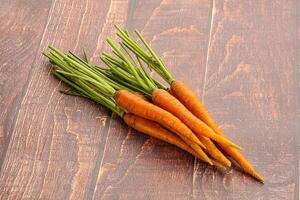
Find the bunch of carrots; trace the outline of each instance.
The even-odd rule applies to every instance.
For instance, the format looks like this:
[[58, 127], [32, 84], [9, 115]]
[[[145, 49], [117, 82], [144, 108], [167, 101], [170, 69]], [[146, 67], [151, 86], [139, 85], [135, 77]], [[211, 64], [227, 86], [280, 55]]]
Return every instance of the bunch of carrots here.
[[[111, 39], [107, 39], [108, 44], [113, 48], [111, 53], [103, 53], [100, 57], [106, 67], [98, 66], [90, 62], [85, 52], [83, 59], [70, 52], [64, 53], [53, 47], [49, 47], [49, 52], [43, 52], [43, 55], [47, 57], [56, 67], [52, 69], [52, 74], [62, 81], [71, 86], [71, 89], [62, 92], [69, 95], [79, 96], [88, 98], [104, 106], [122, 118], [127, 125], [143, 133], [159, 139], [174, 145], [188, 152], [203, 161], [209, 164], [220, 168], [225, 169], [231, 166], [231, 159], [238, 163], [244, 171], [258, 180], [263, 183], [263, 177], [259, 175], [251, 165], [241, 153], [241, 148], [230, 140], [220, 129], [201, 102], [196, 96], [182, 81], [174, 79], [165, 66], [159, 57], [137, 30], [135, 32], [138, 39], [134, 39], [127, 30], [123, 30], [116, 25], [117, 35], [120, 40], [117, 44]], [[167, 86], [151, 76], [152, 71], [156, 72], [165, 82]]]

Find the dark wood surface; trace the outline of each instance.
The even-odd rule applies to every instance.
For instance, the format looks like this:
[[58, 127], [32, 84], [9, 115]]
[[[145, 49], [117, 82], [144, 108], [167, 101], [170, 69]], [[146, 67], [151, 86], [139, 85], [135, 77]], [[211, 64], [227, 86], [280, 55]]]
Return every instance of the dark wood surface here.
[[[299, 75], [299, 45], [300, 33], [299, 15], [300, 9], [298, 1], [270, 0], [261, 1], [189, 0], [65, 0], [2, 0], [0, 8], [0, 199], [255, 199], [299, 199], [299, 112], [299, 94], [300, 88]], [[250, 161], [265, 177], [265, 184], [262, 185], [240, 171], [238, 167], [222, 172], [199, 161], [177, 148], [129, 129], [119, 118], [93, 102], [80, 98], [65, 96], [58, 91], [66, 87], [49, 74], [50, 65], [41, 54], [50, 44], [65, 50], [72, 50], [78, 53], [85, 46], [95, 62], [99, 62], [98, 55], [108, 49], [104, 39], [114, 36], [113, 23], [133, 30], [138, 28], [159, 53], [174, 76], [185, 81], [200, 97], [225, 132], [238, 144], [244, 148], [244, 153]]]

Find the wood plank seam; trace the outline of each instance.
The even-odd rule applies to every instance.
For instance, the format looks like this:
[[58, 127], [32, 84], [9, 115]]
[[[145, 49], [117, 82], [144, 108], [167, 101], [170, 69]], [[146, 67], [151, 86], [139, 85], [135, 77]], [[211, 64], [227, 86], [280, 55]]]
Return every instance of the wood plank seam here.
[[[87, 199], [93, 199], [96, 190], [98, 177], [99, 172], [103, 163], [103, 158], [105, 151], [109, 132], [112, 119], [114, 113], [110, 112], [110, 114], [106, 117], [108, 117], [105, 123], [105, 128], [103, 129], [102, 136], [100, 139], [99, 147], [101, 148], [100, 153], [102, 155], [98, 155], [97, 160], [95, 166], [95, 168], [93, 172], [91, 184], [90, 183], [89, 190], [90, 191], [87, 195]], [[136, 1], [134, 0], [129, 0], [129, 3], [127, 13], [127, 17], [125, 25], [126, 28], [129, 27], [133, 16], [133, 12]], [[110, 6], [112, 6], [113, 2], [112, 0]], [[109, 15], [109, 11], [108, 14], [106, 15]]]
[[[212, 27], [214, 22], [214, 18], [215, 0], [212, 0], [210, 6], [209, 16], [208, 25], [207, 40], [206, 53], [205, 68], [203, 85], [201, 86], [202, 85], [198, 86], [201, 88], [200, 91], [202, 93], [198, 94], [201, 96], [197, 97], [202, 100], [203, 103], [204, 98], [205, 86], [207, 78], [208, 65], [209, 57], [209, 51], [211, 38], [212, 32]], [[192, 193], [192, 197], [195, 198], [194, 195], [194, 188], [196, 179], [197, 163], [199, 162], [197, 158], [194, 158], [194, 161], [193, 166], [194, 164], [193, 171], [193, 178]]]
[[299, 79], [300, 73], [300, 68], [299, 66], [300, 62], [299, 58], [300, 52], [299, 44], [300, 40], [299, 30], [300, 32], [300, 19], [299, 21], [300, 15], [299, 13], [300, 9], [300, 3], [298, 0], [294, 0], [296, 1], [294, 9], [295, 9], [296, 17], [295, 34], [294, 39], [295, 37], [296, 51], [296, 64], [294, 67], [294, 74], [295, 78], [294, 79], [296, 82], [294, 88], [295, 86], [295, 92], [296, 96], [295, 97], [296, 109], [298, 112], [298, 114], [296, 114], [295, 126], [295, 140], [294, 138], [295, 144], [295, 178], [296, 176], [295, 184], [295, 188], [294, 199], [296, 200], [300, 198], [300, 187], [299, 183], [300, 175], [299, 169], [300, 170], [299, 162], [300, 158], [300, 143], [299, 139], [300, 139], [298, 132], [299, 130], [299, 126], [300, 118], [299, 113], [300, 109], [299, 104], [300, 97], [299, 99], [300, 92], [299, 94], [300, 86], [300, 77]]
[[[278, 106], [291, 106], [289, 105], [285, 105], [286, 99], [283, 97], [284, 101], [280, 102], [281, 98], [279, 92], [281, 91], [279, 85], [271, 85], [278, 83], [276, 79], [273, 80], [273, 76], [280, 75], [278, 71], [285, 68], [279, 64], [281, 61], [286, 62], [285, 58], [287, 58], [294, 64], [294, 55], [296, 49], [292, 43], [288, 43], [292, 37], [294, 42], [295, 24], [295, 15], [290, 15], [296, 13], [291, 4], [283, 8], [288, 9], [287, 16], [275, 14], [273, 19], [270, 15], [273, 16], [272, 12], [264, 15], [264, 12], [269, 12], [264, 6], [260, 11], [260, 5], [255, 3], [248, 5], [241, 1], [235, 4], [231, 2], [226, 5], [223, 1], [219, 1], [220, 3], [216, 5], [218, 13], [215, 18], [216, 20], [214, 26], [219, 27], [224, 26], [219, 29], [219, 34], [213, 34], [211, 56], [209, 63], [208, 74], [205, 88], [206, 92], [204, 97], [208, 104], [212, 105], [211, 107], [217, 106], [209, 99], [220, 101], [220, 107], [222, 107], [223, 103], [222, 97], [226, 101], [224, 93], [227, 95], [226, 91], [232, 92], [232, 99], [235, 98], [240, 101], [244, 91], [248, 98], [255, 91], [255, 87], [246, 89], [250, 90], [248, 92], [245, 88], [242, 92], [238, 93], [238, 87], [234, 90], [233, 86], [241, 84], [246, 88], [257, 81], [253, 81], [251, 84], [249, 80], [243, 81], [242, 73], [235, 73], [243, 71], [246, 74], [253, 73], [253, 80], [259, 80], [258, 76], [265, 76], [267, 81], [271, 80], [273, 83], [262, 83], [258, 86], [257, 86], [262, 93], [262, 98], [260, 97], [253, 100], [253, 105], [248, 105], [248, 101], [245, 101], [243, 106], [247, 112], [249, 108], [254, 107], [262, 108], [274, 99], [271, 98], [277, 98], [278, 102]], [[289, 199], [293, 199], [294, 195], [294, 191], [298, 194], [298, 192], [294, 190], [295, 184], [294, 180], [299, 179], [299, 168], [295, 173], [294, 168], [294, 141], [289, 146], [289, 153], [292, 162], [287, 163], [285, 167], [289, 166], [291, 173], [284, 173], [282, 181], [275, 181], [276, 179], [271, 180], [273, 176], [268, 176], [268, 182], [261, 188], [257, 187], [258, 191], [263, 189], [264, 191], [270, 189], [271, 192], [276, 187], [286, 186], [290, 188]], [[274, 108], [266, 106], [266, 111], [270, 112], [270, 114], [262, 115], [258, 111], [258, 116], [262, 116], [262, 119], [258, 120], [257, 124], [260, 125], [260, 121], [266, 120], [268, 122], [263, 122], [261, 127], [265, 127], [266, 125], [274, 123], [278, 120], [276, 113], [272, 113]], [[256, 47], [254, 44], [258, 41], [258, 44], [269, 44], [275, 46], [270, 51], [274, 52], [278, 58], [277, 62], [265, 62], [264, 59], [267, 59], [268, 54], [261, 56], [264, 52], [264, 48], [260, 46]], [[237, 77], [235, 81], [232, 85], [225, 83], [220, 84], [221, 81], [229, 76], [232, 82], [232, 77]], [[284, 30], [291, 30], [288, 33], [289, 36], [278, 34], [278, 29], [281, 25], [285, 27]], [[278, 53], [281, 51], [276, 51], [278, 46], [278, 49], [285, 47], [291, 49], [292, 54]], [[264, 164], [269, 164], [265, 158], [258, 162], [257, 167], [263, 168]], [[224, 120], [227, 121], [228, 127], [234, 122], [227, 118], [227, 114], [225, 114]], [[269, 7], [272, 8], [280, 8], [280, 3], [278, 2]], [[277, 134], [281, 134], [282, 129], [278, 128], [274, 124], [274, 129], [278, 131]], [[244, 61], [238, 58], [239, 52], [238, 50], [241, 50]], [[245, 11], [248, 7], [254, 13], [246, 14]], [[262, 136], [273, 136], [268, 130]], [[263, 140], [258, 140], [257, 148], [259, 148], [266, 145], [258, 143]], [[225, 174], [224, 178], [230, 180], [231, 175]], [[263, 19], [259, 18], [254, 18], [259, 14], [265, 17]], [[287, 84], [286, 80], [282, 77], [282, 85]], [[240, 129], [235, 131], [243, 131], [243, 124], [240, 124]], [[252, 126], [249, 126], [245, 132], [249, 131], [250, 135]], [[264, 37], [263, 33], [270, 34], [270, 38]], [[285, 110], [282, 114], [282, 118], [286, 116], [285, 113], [290, 111]], [[237, 118], [237, 125], [239, 125], [239, 121], [243, 116], [241, 113], [241, 117]], [[224, 17], [227, 17], [228, 22], [224, 23], [223, 22]], [[227, 49], [232, 50], [231, 54], [225, 52]], [[228, 113], [231, 111], [224, 108], [224, 113]], [[215, 50], [219, 47], [224, 48], [225, 51], [221, 50]], [[269, 165], [275, 168], [276, 163], [275, 162]], [[238, 116], [233, 114], [232, 117], [233, 120]], [[294, 132], [291, 132], [292, 139], [295, 135]], [[273, 66], [275, 64], [276, 69], [272, 72]], [[253, 45], [252, 49], [247, 49], [247, 47]], [[273, 24], [268, 29], [267, 24]], [[276, 42], [277, 38], [279, 40], [280, 46]], [[229, 48], [227, 48], [229, 43], [233, 45]], [[273, 90], [278, 92], [276, 94], [272, 94]], [[228, 101], [229, 109], [232, 103]], [[210, 84], [213, 90], [209, 90]], [[216, 89], [215, 86], [223, 86]], [[251, 153], [249, 157], [251, 159], [253, 155]], [[267, 172], [261, 172], [267, 176]], [[239, 7], [242, 12], [237, 11]], [[274, 25], [278, 25], [277, 27], [273, 29]], [[224, 73], [225, 70], [231, 73]], [[234, 39], [236, 39], [237, 43], [234, 43]], [[294, 126], [289, 126], [294, 130]], [[264, 38], [269, 39], [265, 42]], [[216, 42], [213, 41], [216, 36]], [[291, 95], [296, 93], [287, 93]], [[281, 147], [279, 150], [284, 151]], [[245, 20], [241, 18], [245, 16]], [[255, 26], [255, 30], [251, 28]], [[213, 33], [215, 33], [215, 29], [213, 29]], [[256, 116], [254, 114], [248, 116]], [[294, 199], [298, 199], [297, 195]], [[215, 42], [219, 45], [214, 45]], [[273, 73], [272, 76], [268, 73]], [[232, 27], [236, 28], [231, 30]], [[230, 55], [230, 58], [226, 56]], [[290, 71], [287, 68], [286, 71]], [[294, 84], [291, 89], [294, 88]], [[294, 100], [292, 100], [294, 106]], [[293, 119], [291, 125], [294, 122]], [[272, 156], [272, 153], [268, 154]], [[252, 192], [251, 195], [255, 195]], [[269, 57], [273, 58], [272, 55]], [[284, 131], [282, 134], [285, 135]], [[284, 20], [286, 18], [289, 20]], [[252, 38], [248, 41], [246, 40]], [[219, 92], [223, 94], [218, 94]], [[292, 111], [293, 116], [295, 116]], [[222, 55], [223, 61], [221, 58]], [[231, 125], [234, 127], [234, 124]], [[228, 58], [228, 60], [224, 59]], [[270, 92], [270, 94], [266, 93]], [[269, 87], [271, 88], [264, 88]]]
[[95, 168], [93, 171], [91, 178], [92, 179], [91, 181], [87, 195], [87, 199], [93, 199], [97, 184], [98, 175], [103, 161], [103, 157], [105, 150], [107, 142], [109, 130], [110, 124], [111, 126], [112, 117], [113, 113], [111, 111], [110, 113], [107, 117], [105, 124], [105, 126], [103, 130], [100, 138], [99, 149], [101, 148], [103, 150], [99, 150], [100, 153], [98, 155], [95, 164]]
[[[107, 115], [107, 118], [105, 122], [105, 126], [103, 130], [100, 138], [99, 149], [103, 149], [98, 152], [100, 152], [95, 163], [95, 168], [92, 173], [92, 178], [91, 182], [87, 191], [91, 191], [86, 194], [87, 199], [93, 199], [96, 188], [97, 180], [98, 176], [102, 161], [103, 161], [103, 157], [106, 146], [106, 144], [108, 133], [109, 127], [111, 122], [112, 112], [109, 112], [111, 113]], [[108, 19], [113, 2], [112, 0], [110, 2], [110, 4], [109, 9], [106, 15], [106, 19]], [[102, 33], [105, 26], [105, 24], [104, 24], [100, 33], [100, 34]]]
[[127, 30], [132, 30], [132, 22], [135, 9], [136, 9], [137, 3], [138, 0], [129, 0], [128, 10], [127, 14], [127, 18], [126, 22], [125, 27]]

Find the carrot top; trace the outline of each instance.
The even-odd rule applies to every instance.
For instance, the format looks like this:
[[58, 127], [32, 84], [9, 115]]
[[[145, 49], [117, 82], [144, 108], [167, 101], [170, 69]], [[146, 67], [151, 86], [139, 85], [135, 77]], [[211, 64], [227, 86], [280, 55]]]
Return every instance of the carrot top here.
[[152, 69], [162, 77], [166, 82], [170, 84], [172, 83], [174, 79], [165, 66], [162, 61], [157, 54], [146, 41], [139, 31], [135, 30], [135, 33], [143, 45], [146, 49], [145, 49], [131, 36], [127, 30], [123, 30], [119, 27], [116, 24], [115, 26], [117, 30], [117, 35], [121, 40], [120, 44], [125, 47], [129, 50], [135, 55], [137, 59], [142, 60], [146, 63], [147, 63], [148, 67]]
[[123, 86], [105, 76], [105, 75], [100, 68], [89, 63], [85, 52], [85, 60], [81, 59], [71, 52], [66, 54], [57, 49], [53, 47], [49, 46], [50, 52], [43, 52], [43, 55], [49, 59], [52, 64], [57, 66], [50, 72], [59, 79], [68, 85], [72, 87], [72, 90], [60, 91], [65, 94], [85, 97], [90, 99], [102, 105], [111, 110], [121, 117], [125, 116], [124, 115], [124, 111], [117, 105], [113, 99], [114, 94], [115, 96], [116, 89], [128, 89]]
[[[111, 39], [106, 40], [112, 49], [112, 54], [104, 53], [99, 57], [109, 69], [103, 69], [108, 77], [131, 89], [142, 93], [148, 97], [151, 97], [152, 93], [155, 89], [162, 89], [166, 90], [165, 86], [157, 80], [150, 76], [150, 70], [154, 69], [159, 71], [165, 75], [167, 81], [172, 81], [173, 79], [166, 69], [163, 65], [161, 61], [156, 54], [150, 47], [147, 43], [145, 43], [148, 50], [154, 56], [150, 57], [147, 52], [143, 50], [141, 46], [137, 42], [133, 40], [128, 31], [123, 31], [116, 25], [117, 31], [118, 29], [117, 35], [122, 39], [119, 46]], [[157, 64], [161, 65], [161, 68], [154, 68]], [[138, 36], [144, 41], [141, 35], [137, 32]], [[136, 51], [133, 49], [138, 49]]]
[[148, 71], [145, 67], [145, 65], [149, 65], [148, 63], [144, 62], [139, 57], [132, 53], [128, 47], [121, 42], [119, 48], [113, 40], [109, 39], [107, 41], [110, 46], [111, 46], [113, 55], [111, 55], [104, 53], [99, 57], [105, 64], [109, 69], [105, 69], [106, 75], [117, 82], [135, 90], [143, 93], [147, 96], [150, 97], [153, 90], [159, 88], [166, 89], [164, 85], [150, 76]]

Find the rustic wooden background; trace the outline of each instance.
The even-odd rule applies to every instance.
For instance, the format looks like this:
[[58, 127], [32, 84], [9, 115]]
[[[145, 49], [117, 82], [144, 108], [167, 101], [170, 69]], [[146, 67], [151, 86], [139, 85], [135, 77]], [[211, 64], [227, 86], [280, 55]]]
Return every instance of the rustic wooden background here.
[[[0, 199], [6, 199], [177, 199], [295, 199], [299, 199], [299, 131], [299, 67], [299, 1], [283, 0], [128, 0], [1, 0], [0, 9]], [[84, 99], [61, 95], [58, 90], [66, 87], [49, 75], [50, 64], [40, 54], [50, 44], [65, 50], [79, 51], [85, 46], [95, 62], [99, 62], [98, 55], [104, 50], [108, 50], [105, 39], [114, 36], [114, 23], [132, 30], [139, 29], [157, 50], [176, 78], [182, 79], [197, 92], [222, 128], [236, 143], [244, 147], [245, 154], [266, 180], [264, 185], [241, 173], [237, 167], [224, 173], [201, 162], [184, 152], [172, 146], [128, 129], [118, 118], [96, 104]]]

